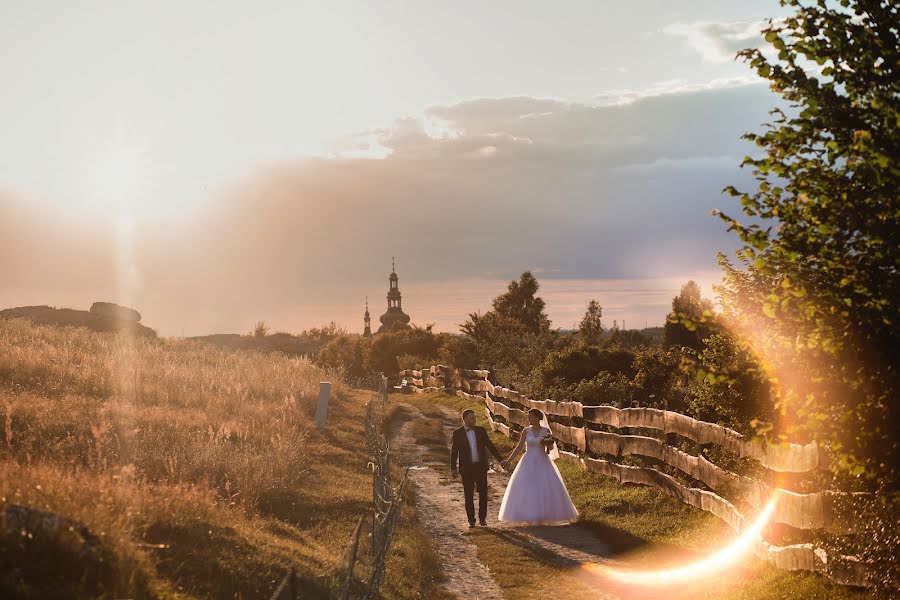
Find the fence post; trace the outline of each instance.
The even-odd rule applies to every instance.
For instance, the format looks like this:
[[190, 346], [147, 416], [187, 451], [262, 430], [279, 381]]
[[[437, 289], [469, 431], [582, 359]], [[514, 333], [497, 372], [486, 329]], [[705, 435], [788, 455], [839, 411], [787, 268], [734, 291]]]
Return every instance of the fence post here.
[[331, 382], [320, 382], [319, 387], [319, 398], [316, 413], [316, 426], [320, 429], [324, 427], [327, 419], [328, 411], [328, 406], [331, 388]]
[[349, 558], [348, 561], [348, 568], [342, 600], [349, 600], [353, 574], [360, 537], [365, 520], [365, 515], [363, 515], [360, 520], [353, 535]]

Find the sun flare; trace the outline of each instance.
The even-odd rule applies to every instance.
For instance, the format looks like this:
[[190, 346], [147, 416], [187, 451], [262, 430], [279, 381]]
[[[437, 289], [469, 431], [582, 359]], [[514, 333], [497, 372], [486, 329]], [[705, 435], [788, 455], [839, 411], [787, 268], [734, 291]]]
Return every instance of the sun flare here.
[[772, 498], [759, 514], [756, 520], [727, 546], [712, 554], [694, 562], [674, 567], [655, 570], [634, 570], [603, 564], [587, 564], [583, 567], [593, 574], [626, 584], [649, 586], [662, 586], [700, 579], [718, 573], [744, 559], [752, 551], [775, 508], [777, 500]]

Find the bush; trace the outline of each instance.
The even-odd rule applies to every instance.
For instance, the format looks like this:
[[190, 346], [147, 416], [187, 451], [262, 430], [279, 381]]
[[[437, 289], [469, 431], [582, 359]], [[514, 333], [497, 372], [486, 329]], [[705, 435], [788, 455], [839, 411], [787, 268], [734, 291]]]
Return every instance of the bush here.
[[636, 373], [634, 365], [635, 354], [628, 350], [613, 348], [606, 349], [579, 343], [548, 354], [545, 361], [538, 367], [536, 374], [536, 383], [543, 387], [567, 387], [581, 381], [591, 379], [602, 372], [621, 374], [630, 380]]
[[405, 355], [413, 355], [429, 365], [438, 359], [439, 338], [432, 330], [432, 325], [423, 328], [418, 326], [399, 328], [380, 333], [373, 337], [365, 362], [366, 369], [370, 372], [379, 372], [389, 375], [394, 375], [401, 369], [397, 357]]
[[760, 368], [747, 349], [739, 345], [733, 337], [726, 333], [718, 333], [704, 340], [705, 348], [698, 356], [696, 376], [690, 381], [687, 402], [688, 413], [701, 420], [720, 423], [746, 433], [752, 432], [751, 421], [771, 421], [774, 417], [774, 408], [770, 393], [770, 386]]
[[628, 377], [621, 373], [602, 372], [589, 379], [583, 380], [567, 387], [557, 388], [552, 388], [550, 395], [551, 399], [559, 400], [576, 401], [586, 405], [611, 405], [619, 407], [627, 407], [633, 404], [635, 393], [635, 385]]
[[648, 346], [636, 352], [634, 362], [636, 373], [634, 378], [635, 390], [635, 400], [643, 406], [649, 406], [661, 408], [667, 405], [672, 409], [676, 409], [681, 406], [681, 395], [678, 391], [686, 375], [679, 369], [682, 362], [682, 354], [676, 350], [666, 349], [655, 346]]
[[353, 378], [365, 377], [368, 373], [366, 363], [371, 344], [371, 338], [358, 335], [341, 335], [334, 338], [324, 346], [317, 356], [315, 361], [324, 366], [340, 370], [347, 376]]

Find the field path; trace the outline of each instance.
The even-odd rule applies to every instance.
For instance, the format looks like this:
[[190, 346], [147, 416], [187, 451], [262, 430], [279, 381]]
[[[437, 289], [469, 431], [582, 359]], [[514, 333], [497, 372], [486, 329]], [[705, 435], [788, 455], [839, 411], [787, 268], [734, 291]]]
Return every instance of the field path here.
[[[415, 493], [417, 511], [426, 530], [434, 537], [447, 576], [446, 589], [461, 598], [476, 600], [503, 599], [503, 593], [491, 575], [490, 569], [479, 561], [476, 546], [467, 539], [468, 528], [463, 501], [463, 491], [461, 481], [447, 478], [448, 465], [447, 454], [440, 456], [431, 448], [418, 444], [411, 430], [416, 419], [425, 418], [416, 407], [401, 403], [398, 422], [393, 435], [392, 445], [403, 464], [411, 467], [409, 474]], [[540, 527], [514, 528], [526, 545], [545, 551], [551, 561], [564, 566], [574, 566], [589, 562], [608, 562], [609, 546], [587, 529], [576, 524], [562, 527]], [[502, 530], [512, 528], [495, 520], [509, 476], [507, 473], [491, 472], [488, 478], [490, 495], [488, 519], [490, 527]], [[449, 446], [450, 433], [460, 424], [458, 412], [441, 406], [441, 428]], [[599, 595], [600, 598], [616, 598], [612, 595]]]
[[392, 446], [399, 456], [402, 463], [410, 468], [408, 475], [414, 489], [416, 508], [420, 522], [433, 538], [441, 558], [447, 580], [444, 585], [448, 591], [462, 599], [485, 600], [503, 600], [503, 594], [486, 567], [479, 561], [476, 546], [466, 539], [468, 528], [464, 514], [462, 486], [459, 482], [443, 483], [444, 478], [434, 467], [434, 461], [425, 461], [429, 450], [417, 444], [410, 431], [414, 419], [423, 417], [417, 409], [408, 405], [403, 405], [402, 423], [393, 435]]

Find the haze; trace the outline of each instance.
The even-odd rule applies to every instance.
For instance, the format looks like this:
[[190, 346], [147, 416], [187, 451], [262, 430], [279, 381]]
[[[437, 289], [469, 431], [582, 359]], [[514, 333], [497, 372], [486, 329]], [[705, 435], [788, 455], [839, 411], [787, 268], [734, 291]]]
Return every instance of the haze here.
[[539, 278], [554, 326], [572, 327], [592, 297], [602, 302], [605, 324], [625, 320], [629, 327], [661, 324], [678, 287], [691, 277], [707, 287], [716, 277], [715, 254], [737, 245], [709, 209], [738, 210], [720, 191], [726, 184], [749, 185], [738, 164], [753, 149], [740, 139], [742, 132], [759, 130], [776, 99], [733, 54], [760, 43], [762, 20], [782, 14], [776, 2], [518, 2], [344, 2], [198, 3], [150, 2], [4, 3], [0, 9], [0, 290], [0, 307], [40, 304], [86, 308], [95, 300], [114, 300], [140, 309], [145, 323], [168, 335], [247, 331], [260, 319], [276, 330], [295, 331], [333, 320], [360, 332], [366, 295], [376, 318], [383, 311], [392, 256], [396, 256], [405, 311], [417, 322], [453, 332], [469, 312], [487, 309], [509, 280], [530, 268]]

